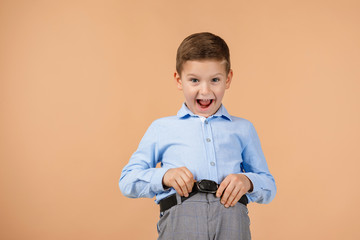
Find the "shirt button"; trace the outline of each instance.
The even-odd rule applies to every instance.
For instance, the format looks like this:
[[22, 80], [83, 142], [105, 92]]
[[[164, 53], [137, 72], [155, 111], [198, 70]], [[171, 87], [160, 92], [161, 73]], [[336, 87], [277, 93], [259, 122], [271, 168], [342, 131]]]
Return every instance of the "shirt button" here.
[[211, 139], [209, 138], [206, 139], [207, 142], [211, 142]]
[[210, 162], [211, 167], [212, 166], [215, 166], [215, 162]]

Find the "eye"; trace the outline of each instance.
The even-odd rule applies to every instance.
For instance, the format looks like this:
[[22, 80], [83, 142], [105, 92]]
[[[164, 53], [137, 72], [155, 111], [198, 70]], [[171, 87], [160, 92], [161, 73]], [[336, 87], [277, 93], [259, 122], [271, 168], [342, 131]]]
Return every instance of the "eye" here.
[[221, 80], [218, 78], [214, 78], [213, 77], [212, 82], [219, 82]]
[[200, 82], [199, 81], [199, 80], [195, 78], [191, 78], [190, 81], [194, 83]]

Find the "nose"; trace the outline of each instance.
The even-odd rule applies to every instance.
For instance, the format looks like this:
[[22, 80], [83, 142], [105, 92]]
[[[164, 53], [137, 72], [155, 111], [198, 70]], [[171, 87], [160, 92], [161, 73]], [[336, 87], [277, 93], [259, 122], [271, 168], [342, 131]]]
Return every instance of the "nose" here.
[[203, 84], [201, 85], [199, 93], [204, 96], [208, 95], [211, 91], [209, 84], [207, 82], [203, 82]]

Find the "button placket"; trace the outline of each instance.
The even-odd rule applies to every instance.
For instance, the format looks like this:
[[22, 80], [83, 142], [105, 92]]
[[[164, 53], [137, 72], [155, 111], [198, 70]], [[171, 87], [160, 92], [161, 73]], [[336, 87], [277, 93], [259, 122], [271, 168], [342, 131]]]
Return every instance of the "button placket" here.
[[204, 136], [205, 144], [206, 156], [209, 168], [209, 180], [217, 181], [217, 170], [216, 165], [215, 152], [213, 138], [211, 129], [211, 125], [212, 125], [208, 119], [206, 119], [203, 123]]

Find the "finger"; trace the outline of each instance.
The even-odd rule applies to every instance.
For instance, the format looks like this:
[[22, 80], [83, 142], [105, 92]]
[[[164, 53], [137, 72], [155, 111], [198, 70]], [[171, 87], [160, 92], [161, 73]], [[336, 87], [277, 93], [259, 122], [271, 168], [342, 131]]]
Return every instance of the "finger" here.
[[236, 196], [239, 190], [233, 182], [228, 185], [228, 186], [225, 190], [224, 194], [221, 201], [222, 201], [225, 206], [225, 207], [229, 207], [233, 200]]
[[184, 196], [184, 193], [183, 193], [181, 188], [174, 179], [174, 184], [173, 182], [172, 186], [175, 190], [180, 196]]
[[238, 195], [236, 202], [235, 199], [232, 204], [232, 206], [236, 206], [235, 205], [241, 198], [241, 197], [247, 193], [246, 188], [242, 187], [239, 192]]
[[230, 189], [230, 185], [232, 182], [232, 180], [231, 175], [229, 175], [221, 182], [223, 183], [221, 183], [219, 188], [223, 187], [221, 188], [224, 188], [220, 190], [222, 191], [220, 197], [221, 195], [221, 203], [224, 204], [226, 203], [230, 193], [231, 193], [232, 189]]
[[194, 181], [193, 176], [190, 171], [186, 172], [186, 170], [181, 176], [183, 180], [186, 185], [186, 187], [189, 194], [192, 190], [195, 180]]
[[232, 190], [229, 194], [229, 196], [225, 204], [225, 207], [230, 207], [235, 199], [237, 198], [239, 191], [240, 193], [240, 188], [235, 186], [233, 187], [229, 188], [231, 189], [232, 188]]
[[188, 190], [188, 193], [191, 193], [195, 182], [192, 178], [186, 185]]
[[226, 180], [228, 179], [226, 177], [221, 183], [219, 187], [218, 188], [217, 192], [216, 193], [216, 197], [220, 197], [222, 196], [224, 191], [228, 185], [230, 183]]
[[192, 189], [193, 179], [189, 178], [189, 177], [182, 168], [178, 173], [178, 175], [175, 179], [180, 188], [181, 188], [184, 195], [185, 196], [187, 196], [187, 193], [190, 193]]
[[238, 201], [239, 201], [243, 194], [241, 190], [239, 190], [234, 198], [230, 204], [231, 207], [235, 206]]
[[189, 192], [187, 188], [186, 184], [182, 178], [180, 177], [176, 179], [176, 182], [180, 189], [181, 189], [182, 193], [181, 197], [182, 196], [188, 197], [188, 194]]
[[[163, 182], [165, 186], [173, 187], [179, 194], [179, 195], [184, 196], [186, 193], [191, 192], [193, 184], [193, 178], [190, 178], [189, 175], [192, 176], [191, 172], [185, 167], [183, 167], [179, 168], [169, 169], [165, 174], [163, 178]], [[185, 187], [187, 190], [184, 189], [184, 184], [186, 185]]]
[[184, 183], [184, 186], [182, 187], [184, 194], [185, 197], [189, 197], [187, 196], [191, 193], [192, 189], [192, 181], [190, 180], [186, 180], [186, 181], [183, 179], [182, 179]]
[[184, 167], [182, 169], [187, 176], [191, 179], [195, 178], [193, 176], [193, 175], [188, 168]]
[[181, 196], [184, 196], [184, 194], [179, 186], [180, 185], [174, 184], [173, 187], [177, 193]]
[[228, 200], [231, 195], [231, 194], [234, 189], [234, 185], [233, 184], [229, 184], [226, 188], [224, 192], [222, 197], [221, 198], [221, 203], [225, 205], [226, 203], [227, 205]]

